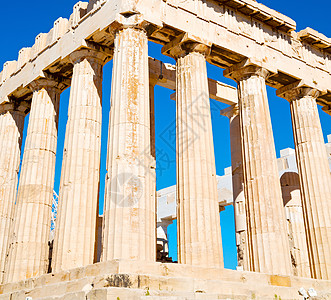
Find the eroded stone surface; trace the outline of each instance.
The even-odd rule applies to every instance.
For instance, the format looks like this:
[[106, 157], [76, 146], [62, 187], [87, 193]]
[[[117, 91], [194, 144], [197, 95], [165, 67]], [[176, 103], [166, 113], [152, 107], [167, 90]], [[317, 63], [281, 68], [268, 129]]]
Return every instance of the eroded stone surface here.
[[249, 263], [251, 271], [266, 272], [285, 275], [291, 274], [289, 249], [280, 184], [278, 174], [275, 149], [268, 102], [265, 81], [269, 73], [265, 68], [252, 65], [235, 67], [226, 71], [228, 76], [232, 76], [238, 82], [239, 104], [241, 123], [241, 139], [243, 155], [244, 185], [246, 204], [247, 232], [249, 247]]
[[22, 139], [25, 113], [15, 110], [9, 110], [6, 112], [0, 113], [0, 283], [2, 282], [5, 266], [10, 230], [13, 218], [13, 210], [15, 205], [16, 191], [20, 161], [20, 156]]
[[60, 95], [61, 91], [57, 87], [57, 82], [45, 79], [40, 79], [32, 84], [33, 94], [30, 116], [22, 164], [14, 216], [10, 240], [8, 260], [6, 267], [5, 282], [13, 282], [24, 279], [39, 276], [48, 272], [48, 243], [51, 219], [51, 210], [53, 194], [57, 140], [58, 115]]
[[106, 57], [102, 53], [91, 50], [84, 49], [70, 55], [74, 65], [71, 93], [69, 101], [68, 115], [60, 187], [58, 215], [55, 234], [52, 267], [54, 271], [66, 270], [71, 268], [78, 267], [93, 263], [96, 238], [96, 219], [98, 215], [98, 206], [101, 141], [102, 95], [102, 68]]
[[316, 102], [320, 92], [315, 89], [293, 85], [283, 89], [279, 90], [278, 93], [290, 101], [294, 136], [300, 181], [301, 192], [303, 208], [307, 237], [307, 241], [310, 260], [311, 271], [313, 278], [330, 279], [331, 273], [331, 257], [330, 253], [331, 245], [331, 178], [327, 154], [326, 150]]
[[180, 263], [187, 264], [214, 267], [223, 267], [223, 259], [220, 222], [218, 208], [216, 174], [209, 97], [205, 56], [197, 50], [177, 57], [177, 116], [176, 120], [177, 158], [177, 199], [178, 221], [178, 257]]
[[104, 216], [103, 251], [101, 260], [106, 261], [112, 259], [139, 259], [152, 262], [156, 257], [155, 245], [156, 241], [155, 232], [156, 211], [155, 204], [156, 200], [155, 173], [155, 160], [151, 153], [150, 122], [149, 78], [148, 67], [148, 53], [147, 36], [143, 30], [129, 27], [116, 32], [111, 102], [111, 108], [108, 151], [106, 186]]

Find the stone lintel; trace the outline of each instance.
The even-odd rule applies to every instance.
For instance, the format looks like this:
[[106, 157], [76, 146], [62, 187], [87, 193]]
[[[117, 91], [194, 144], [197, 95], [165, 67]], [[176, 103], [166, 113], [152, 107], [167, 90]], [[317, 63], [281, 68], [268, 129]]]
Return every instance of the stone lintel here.
[[[209, 94], [209, 98], [217, 101], [223, 103], [231, 105], [236, 105], [238, 104], [238, 100], [237, 89], [231, 86], [229, 86], [221, 82], [208, 78]], [[176, 101], [176, 92], [170, 95], [170, 99]]]
[[277, 73], [277, 69], [273, 68], [274, 67], [268, 64], [269, 63], [259, 61], [253, 58], [248, 58], [239, 63], [232, 66], [225, 70], [224, 71], [223, 75], [228, 78], [230, 78], [238, 82], [239, 81], [243, 78], [248, 77], [253, 75], [257, 75], [266, 78]]
[[192, 52], [196, 52], [201, 53], [207, 56], [210, 54], [212, 44], [210, 41], [204, 40], [190, 33], [183, 33], [167, 44], [161, 50], [162, 54], [172, 57], [176, 58], [184, 56]]
[[310, 86], [303, 81], [301, 80], [288, 85], [281, 88], [276, 91], [276, 95], [285, 99], [289, 101], [302, 98], [306, 96], [309, 96], [317, 99], [320, 95], [326, 93], [315, 88]]

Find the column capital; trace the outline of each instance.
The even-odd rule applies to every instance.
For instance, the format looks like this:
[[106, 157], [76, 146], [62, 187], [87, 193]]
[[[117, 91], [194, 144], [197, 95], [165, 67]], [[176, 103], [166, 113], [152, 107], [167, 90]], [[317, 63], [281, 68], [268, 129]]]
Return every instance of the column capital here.
[[194, 52], [202, 54], [207, 57], [210, 54], [212, 43], [206, 40], [202, 40], [194, 35], [188, 33], [184, 33], [173, 40], [164, 46], [161, 51], [163, 55], [167, 55], [171, 57], [177, 58], [182, 57], [190, 53]]
[[25, 100], [12, 99], [9, 97], [5, 97], [4, 99], [0, 100], [0, 114], [8, 112], [15, 112], [20, 113], [25, 116], [29, 111], [30, 109], [30, 103]]
[[100, 49], [94, 48], [96, 49], [88, 48], [81, 48], [71, 53], [69, 56], [70, 61], [74, 64], [75, 64], [85, 59], [91, 60], [103, 65], [106, 63], [108, 58], [110, 57], [111, 53], [106, 53]]
[[277, 70], [272, 67], [266, 63], [249, 58], [250, 59], [246, 59], [239, 63], [232, 66], [225, 70], [224, 71], [223, 75], [228, 78], [230, 78], [238, 82], [246, 78], [248, 78], [252, 76], [257, 76], [262, 77], [266, 79], [271, 75], [277, 73]]
[[315, 88], [309, 86], [302, 81], [298, 81], [296, 82], [288, 85], [281, 88], [276, 91], [276, 95], [285, 99], [289, 101], [290, 102], [294, 100], [298, 100], [305, 97], [311, 97], [316, 99], [317, 98], [322, 94], [322, 92]]
[[34, 92], [44, 88], [47, 89], [53, 89], [60, 93], [70, 84], [64, 80], [57, 78], [55, 80], [55, 77], [53, 78], [46, 76], [48, 77], [41, 77], [31, 82], [29, 85], [30, 91], [31, 89], [33, 93]]
[[150, 73], [149, 76], [149, 85], [154, 87], [156, 85], [160, 78], [157, 76]]
[[[116, 33], [124, 29], [129, 28], [134, 28], [140, 30], [142, 30], [146, 32], [146, 28], [150, 25], [144, 19], [142, 14], [136, 12], [136, 11], [132, 10], [128, 10], [125, 12], [119, 13], [116, 17], [115, 21], [109, 25], [109, 32], [115, 36]], [[149, 27], [148, 31], [152, 30]]]
[[230, 120], [234, 117], [238, 116], [239, 114], [239, 108], [238, 104], [233, 104], [235, 105], [232, 105], [220, 111], [220, 115], [228, 117]]

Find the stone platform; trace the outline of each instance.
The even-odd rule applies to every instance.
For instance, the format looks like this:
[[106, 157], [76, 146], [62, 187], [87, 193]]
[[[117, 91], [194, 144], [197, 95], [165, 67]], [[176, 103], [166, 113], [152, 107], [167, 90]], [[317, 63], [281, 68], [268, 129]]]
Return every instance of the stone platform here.
[[116, 260], [61, 272], [54, 274], [49, 274], [15, 283], [0, 285], [0, 300], [37, 300], [64, 299], [68, 300], [95, 299], [119, 300], [130, 299], [144, 299], [148, 300], [159, 299], [180, 300], [203, 299], [261, 299], [265, 300], [286, 299], [304, 299], [298, 292], [300, 288], [316, 290], [318, 296], [310, 299], [331, 299], [331, 281], [309, 279], [290, 276], [281, 276], [224, 269], [194, 267], [186, 265], [153, 263], [146, 263], [134, 261], [120, 261]]

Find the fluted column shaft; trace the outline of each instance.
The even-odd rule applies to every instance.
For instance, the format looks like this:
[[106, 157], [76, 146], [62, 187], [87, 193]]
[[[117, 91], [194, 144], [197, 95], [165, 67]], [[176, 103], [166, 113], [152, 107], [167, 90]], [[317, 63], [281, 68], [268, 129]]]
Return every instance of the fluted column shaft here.
[[155, 160], [151, 153], [151, 142], [149, 84], [148, 49], [147, 36], [144, 30], [130, 27], [116, 32], [111, 95], [111, 110], [109, 136], [105, 201], [104, 214], [103, 250], [102, 261], [117, 259], [132, 259], [148, 261], [155, 261], [156, 255], [155, 178]]
[[8, 111], [7, 110], [0, 113], [0, 285], [3, 279], [5, 268], [5, 263], [8, 247], [8, 243], [16, 197], [17, 186], [20, 161], [21, 147], [24, 123], [25, 113], [17, 110], [12, 109]]
[[221, 111], [221, 114], [227, 116], [230, 122], [230, 135], [231, 153], [232, 175], [232, 182], [234, 206], [235, 224], [238, 264], [240, 266], [245, 270], [249, 271], [250, 269], [248, 257], [247, 229], [246, 210], [244, 190], [243, 168], [242, 163], [241, 134], [239, 110], [238, 104]]
[[287, 172], [282, 175], [281, 180], [282, 193], [285, 210], [290, 246], [291, 257], [293, 273], [294, 275], [302, 277], [311, 277], [308, 254], [307, 243], [307, 238], [305, 230], [303, 214], [299, 181], [299, 174], [292, 172]]
[[311, 271], [313, 278], [331, 280], [331, 192], [331, 179], [328, 159], [317, 107], [316, 98], [320, 95], [317, 90], [310, 88], [295, 88], [289, 89], [284, 93], [284, 97], [290, 101], [295, 145], [300, 182], [301, 193], [305, 223], [308, 242], [308, 248]]
[[98, 203], [101, 139], [102, 101], [102, 74], [104, 61], [106, 56], [99, 52], [92, 50], [85, 49], [74, 52], [70, 57], [74, 65], [69, 104], [61, 177], [59, 195], [58, 214], [56, 222], [52, 270], [56, 272], [86, 265], [93, 264], [96, 234], [96, 223]]
[[176, 93], [177, 115], [176, 121], [177, 127], [177, 201], [178, 233], [178, 258], [180, 263], [209, 267], [223, 267], [222, 243], [217, 191], [216, 173], [212, 129], [206, 62], [204, 54], [199, 52], [191, 52], [177, 57], [177, 67], [176, 71], [177, 81]]
[[7, 270], [5, 276], [7, 282], [13, 282], [42, 275], [48, 272], [48, 242], [50, 230], [51, 216], [55, 170], [55, 165], [57, 141], [58, 113], [60, 95], [61, 91], [55, 87], [58, 83], [45, 79], [41, 79], [32, 83], [33, 95], [22, 164], [13, 225], [13, 231], [10, 244]]
[[150, 136], [151, 154], [154, 158], [155, 159], [156, 158], [155, 139], [155, 98], [154, 100], [155, 84], [156, 86], [158, 80], [155, 78], [150, 76], [149, 81], [149, 89], [150, 109]]
[[280, 183], [278, 173], [275, 148], [265, 82], [268, 72], [262, 68], [253, 66], [249, 66], [235, 70], [229, 75], [238, 82], [239, 105], [240, 115], [243, 158], [244, 186], [246, 205], [247, 229], [249, 248], [249, 256], [250, 270], [259, 272], [286, 275], [291, 273], [291, 267], [288, 241]]

